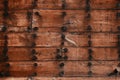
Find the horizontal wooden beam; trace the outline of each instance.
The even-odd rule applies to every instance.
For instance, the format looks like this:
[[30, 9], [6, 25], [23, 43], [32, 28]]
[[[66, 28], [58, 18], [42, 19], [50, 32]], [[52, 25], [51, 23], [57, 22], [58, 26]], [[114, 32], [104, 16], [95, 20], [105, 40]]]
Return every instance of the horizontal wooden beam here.
[[[18, 77], [29, 76], [33, 74], [35, 72], [36, 72], [38, 76], [50, 77], [51, 76], [56, 77], [54, 76], [59, 76], [59, 72], [62, 71], [64, 71], [64, 75], [62, 75], [67, 77], [71, 76], [76, 77], [82, 76], [86, 77], [84, 76], [88, 76], [89, 67], [88, 66], [88, 61], [61, 61], [61, 62], [57, 61], [42, 61], [36, 62], [37, 64], [36, 68], [34, 65], [35, 62], [27, 62], [29, 61], [25, 62], [25, 61], [23, 62], [6, 62], [10, 64], [10, 67], [5, 67], [6, 63], [1, 63], [0, 66], [0, 71], [9, 71], [11, 76]], [[92, 75], [95, 76], [106, 76], [113, 71], [118, 64], [120, 62], [116, 61], [91, 61], [92, 65], [91, 66]], [[60, 68], [59, 64], [62, 62], [63, 62], [64, 63], [64, 67], [62, 68]]]
[[[32, 55], [34, 55], [32, 52], [32, 49], [28, 48], [14, 48], [10, 47], [8, 48], [8, 52], [7, 54], [9, 58], [10, 61], [28, 61], [32, 60]], [[118, 60], [118, 52], [117, 48], [92, 48], [92, 52], [93, 50], [92, 55], [93, 59], [91, 60]], [[56, 56], [58, 53], [57, 54], [57, 49], [60, 49], [58, 48], [34, 48], [36, 51], [35, 57], [36, 55], [37, 59], [37, 60], [44, 61], [44, 60], [47, 61], [52, 61], [56, 60]], [[69, 51], [65, 54], [68, 56], [68, 60], [88, 60], [88, 54], [89, 56], [88, 49], [89, 48], [78, 48], [66, 47], [68, 50]], [[5, 53], [1, 52], [3, 51], [3, 47], [2, 49], [1, 47], [0, 52], [1, 55]]]
[[[39, 10], [35, 9], [33, 15], [33, 25], [32, 23], [33, 28], [36, 27], [38, 27], [38, 31], [36, 32], [47, 32], [45, 31], [54, 32], [60, 32], [61, 30], [61, 28], [64, 24], [67, 28], [67, 32], [83, 32], [87, 31], [87, 26], [90, 25], [91, 25], [93, 33], [94, 32], [107, 32], [105, 31], [117, 32], [118, 30], [117, 26], [119, 26], [119, 22], [120, 22], [116, 17], [117, 12], [119, 12], [120, 11], [110, 10], [92, 10], [91, 13], [91, 18], [90, 18], [88, 23], [87, 19], [88, 21], [87, 17], [86, 19], [87, 15], [84, 10], [74, 10], [76, 11], [70, 10], [65, 10], [66, 14], [65, 18], [62, 17], [62, 12], [64, 12], [65, 11], [57, 10]], [[27, 30], [27, 28], [30, 24], [29, 20], [27, 18], [27, 11], [25, 10], [21, 10], [19, 11], [9, 11], [10, 15], [9, 16], [5, 21], [8, 25], [9, 27], [7, 29], [8, 32], [26, 32]], [[4, 19], [2, 18], [3, 12], [0, 12], [1, 17], [0, 18], [0, 28], [2, 28]], [[36, 15], [36, 11], [37, 13], [39, 15]]]
[[[118, 1], [116, 0], [100, 0], [102, 1], [96, 0], [91, 0], [90, 3], [92, 9], [115, 9], [116, 7], [116, 5]], [[45, 9], [62, 9], [62, 4], [64, 3], [60, 0], [45, 0], [47, 1], [38, 0], [36, 4], [37, 6], [34, 8]], [[14, 10], [17, 9], [15, 10], [22, 9], [28, 9], [32, 8], [32, 4], [33, 6], [32, 1], [32, 0], [27, 1], [25, 0], [18, 1], [16, 0], [8, 0], [9, 5], [8, 3], [8, 5], [10, 10]], [[69, 0], [66, 0], [65, 5], [65, 9], [85, 9], [86, 4], [84, 3], [86, 3], [85, 0], [71, 0], [73, 1]], [[0, 2], [1, 6], [0, 4], [0, 9], [3, 9], [3, 0], [1, 0]]]
[[[33, 79], [40, 80], [97, 80], [95, 79], [100, 80], [119, 80], [119, 77], [46, 77], [48, 78], [44, 77], [33, 77]], [[30, 78], [28, 77], [21, 77], [17, 78], [13, 77], [10, 77], [6, 78], [0, 78], [3, 80], [17, 80], [15, 79], [20, 80], [25, 80]]]
[[[41, 33], [37, 34], [37, 37], [34, 41], [31, 34], [32, 33], [15, 33], [17, 34], [11, 33], [7, 34], [8, 36], [8, 46], [27, 46], [29, 47], [33, 44], [31, 43], [35, 41], [37, 47], [38, 46], [50, 47], [54, 46], [59, 47], [61, 43], [61, 35], [60, 33], [52, 32], [47, 32], [45, 33]], [[92, 40], [91, 38], [92, 43], [92, 47], [117, 47], [117, 41], [118, 43], [117, 34], [109, 33], [96, 33], [94, 34], [95, 33], [91, 34]], [[88, 39], [89, 41], [88, 34], [86, 33], [79, 34], [69, 33], [65, 33], [65, 35], [67, 38], [75, 43], [76, 43], [76, 45], [71, 43], [72, 42], [66, 41], [65, 42], [65, 46], [79, 47], [80, 46], [88, 46]], [[1, 35], [0, 43], [2, 47], [4, 44], [4, 36], [1, 32], [0, 36]]]

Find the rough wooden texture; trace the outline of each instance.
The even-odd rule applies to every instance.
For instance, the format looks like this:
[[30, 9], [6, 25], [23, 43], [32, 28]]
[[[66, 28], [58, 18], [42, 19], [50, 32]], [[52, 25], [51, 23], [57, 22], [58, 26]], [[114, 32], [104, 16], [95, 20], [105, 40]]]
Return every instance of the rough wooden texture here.
[[[37, 73], [33, 80], [120, 80], [120, 78], [115, 76], [111, 77], [107, 77], [109, 73], [113, 71], [119, 62], [118, 45], [118, 37], [119, 33], [118, 28], [120, 21], [120, 19], [117, 13], [120, 12], [120, 8], [118, 4], [120, 1], [118, 0], [90, 0], [90, 8], [91, 10], [87, 13], [86, 10], [86, 0], [64, 0], [49, 0], [8, 0], [8, 10], [9, 15], [5, 18], [3, 14], [6, 10], [5, 11], [6, 4], [3, 2], [6, 0], [0, 0], [0, 77], [5, 74], [3, 73], [8, 71], [10, 75], [8, 78], [0, 78], [2, 80], [27, 80], [27, 77], [31, 76], [35, 73]], [[66, 37], [76, 43], [76, 46], [65, 40], [64, 47], [68, 49], [68, 52], [64, 54], [69, 58], [66, 60], [61, 59], [59, 60], [56, 59], [57, 53], [58, 55], [57, 49], [59, 49], [62, 41], [61, 34], [65, 34], [65, 38]], [[8, 46], [8, 51], [6, 55], [4, 50], [5, 40], [5, 35], [9, 36], [7, 40], [8, 41], [7, 48]], [[92, 60], [89, 59], [89, 54], [88, 49], [92, 49]], [[61, 30], [62, 25], [67, 27], [67, 31], [63, 33]], [[8, 61], [3, 61], [4, 56], [8, 56]], [[2, 32], [2, 29], [6, 24], [7, 30]], [[89, 25], [93, 28], [90, 32], [87, 29]], [[32, 60], [33, 55], [37, 57], [37, 60], [35, 61]], [[64, 71], [63, 77], [60, 77], [60, 71]], [[92, 42], [91, 46], [87, 45], [89, 40], [93, 41]], [[36, 54], [32, 54], [32, 49], [36, 49]], [[32, 36], [34, 34], [38, 35], [34, 40]], [[60, 68], [60, 63], [64, 63], [64, 67]], [[87, 67], [89, 62], [92, 62], [91, 67]], [[87, 73], [92, 70], [92, 77]], [[28, 31], [28, 27], [32, 27], [33, 30]], [[87, 15], [89, 12], [91, 15], [88, 19]], [[28, 12], [31, 12], [31, 18], [28, 14]], [[64, 17], [62, 14], [64, 11], [66, 14]], [[36, 31], [33, 29], [37, 27], [39, 29]], [[87, 36], [91, 34], [91, 39]], [[36, 45], [31, 46], [34, 42]], [[35, 63], [38, 65], [35, 67]], [[10, 65], [6, 64], [9, 63]]]
[[[91, 38], [92, 44], [92, 46], [95, 47], [117, 47], [117, 34], [111, 33], [92, 33], [94, 34], [90, 34], [92, 35], [92, 40]], [[61, 35], [60, 33], [52, 32], [47, 32], [45, 33], [46, 32], [37, 34], [37, 38], [35, 40], [36, 46], [49, 47], [59, 47], [59, 46], [61, 42]], [[32, 39], [31, 35], [28, 33], [19, 33], [13, 34], [15, 33], [9, 33], [8, 36], [8, 46], [26, 46], [30, 47], [32, 42], [33, 42]], [[88, 46], [88, 34], [86, 33], [77, 34], [75, 33], [67, 33], [65, 34], [67, 38], [73, 41], [77, 44], [78, 47]], [[67, 41], [65, 41], [65, 46], [68, 46], [77, 47]], [[0, 43], [2, 47], [4, 43], [4, 38], [2, 38], [1, 40], [0, 38]], [[1, 34], [2, 36], [2, 33]]]
[[[60, 71], [59, 69], [61, 68], [58, 66], [60, 62], [56, 61], [52, 62], [54, 61], [50, 62], [52, 61], [45, 61], [39, 62], [41, 61], [35, 63], [39, 64], [37, 65], [39, 66], [35, 67], [32, 65], [36, 62], [9, 62], [10, 66], [7, 70], [5, 67], [1, 67], [4, 65], [5, 65], [5, 63], [1, 64], [3, 63], [0, 64], [1, 68], [0, 71], [5, 70], [5, 71], [9, 71], [11, 76], [20, 77], [25, 76], [29, 76], [33, 74], [35, 72], [36, 72], [38, 76], [43, 76], [44, 78], [44, 76], [48, 77], [49, 75], [49, 77], [54, 76], [52, 77], [56, 76], [60, 76], [58, 75]], [[64, 73], [63, 77], [64, 76], [68, 77], [73, 76], [89, 76], [87, 75], [89, 70], [87, 66], [87, 63], [89, 62], [85, 61], [63, 61], [65, 64], [64, 69], [63, 67]], [[92, 61], [92, 66], [91, 71], [92, 69], [93, 76], [106, 76], [110, 73], [108, 72], [112, 72], [114, 68], [115, 68], [118, 63], [117, 61], [113, 61], [109, 62], [105, 61]], [[102, 73], [101, 71], [102, 69]], [[24, 75], [23, 73], [24, 71]]]
[[[119, 76], [118, 78], [116, 77], [62, 77], [64, 78], [58, 77], [47, 77], [49, 78], [43, 77], [35, 77], [32, 79], [39, 80], [97, 80], [95, 79], [100, 80], [119, 80]], [[15, 79], [20, 80], [24, 80], [28, 79], [28, 77], [24, 77], [14, 78], [15, 77], [11, 78], [7, 77], [9, 78], [2, 78], [2, 80], [17, 80]]]
[[[94, 9], [115, 9], [116, 7], [116, 3], [120, 0], [99, 0], [101, 1], [97, 0], [91, 0], [91, 8]], [[35, 8], [44, 9], [62, 9], [62, 0], [38, 0], [37, 3], [37, 7]], [[32, 5], [32, 0], [27, 1], [25, 0], [19, 0], [21, 1], [15, 0], [9, 0], [9, 8], [10, 10], [14, 10], [17, 9], [15, 10], [24, 9], [30, 9]], [[85, 9], [85, 0], [66, 0], [66, 9]], [[0, 3], [1, 4], [0, 9], [3, 9], [3, 3], [2, 5], [3, 1], [4, 0], [1, 0]]]
[[[62, 12], [64, 11], [58, 10], [39, 10], [35, 9], [34, 12], [34, 13], [39, 12], [39, 13], [41, 17], [38, 16], [34, 14], [33, 17], [33, 27], [37, 27], [39, 28], [38, 32], [44, 32], [48, 31], [53, 32], [60, 32], [60, 27], [64, 26], [63, 25], [63, 24], [67, 26], [68, 28], [68, 32], [79, 32], [88, 31], [86, 30], [87, 26], [86, 21], [87, 21], [86, 19], [86, 15], [85, 10], [74, 10], [76, 11], [69, 10], [65, 10], [66, 14], [67, 14], [65, 18], [63, 20], [62, 16]], [[114, 32], [118, 31], [117, 29], [117, 25], [118, 27], [120, 21], [118, 20], [120, 19], [116, 19], [116, 13], [119, 11], [111, 10], [92, 10], [91, 12], [91, 16], [89, 25], [92, 25], [92, 31], [95, 32], [104, 32], [109, 31], [110, 33], [110, 31]], [[8, 29], [9, 32], [23, 32], [27, 31], [27, 27], [29, 26], [29, 21], [27, 19], [27, 11], [25, 10], [21, 10], [19, 11], [10, 11], [10, 16], [6, 21], [9, 26]], [[0, 27], [2, 27], [3, 26], [2, 19], [3, 21], [2, 16], [0, 18], [1, 19], [0, 23]], [[2, 15], [3, 12], [0, 12], [1, 15]], [[70, 24], [68, 24], [66, 23], [70, 22]]]
[[[118, 50], [115, 48], [93, 48], [93, 54], [92, 52], [93, 58], [93, 60], [117, 60], [118, 58], [118, 52], [117, 54]], [[9, 60], [12, 61], [27, 61], [29, 60], [30, 62], [31, 58], [32, 52], [31, 54], [32, 49], [28, 48], [17, 48], [9, 47], [8, 56], [9, 56]], [[75, 61], [80, 60], [88, 60], [88, 48], [80, 48], [66, 47], [68, 48], [68, 52], [65, 54], [68, 56], [68, 60], [77, 60]], [[39, 60], [44, 61], [42, 60], [49, 61], [54, 61], [57, 59], [55, 58], [57, 54], [56, 49], [59, 49], [57, 48], [35, 48], [35, 49], [37, 53], [36, 55], [38, 59]], [[2, 49], [3, 50], [1, 47], [0, 53], [2, 53]]]

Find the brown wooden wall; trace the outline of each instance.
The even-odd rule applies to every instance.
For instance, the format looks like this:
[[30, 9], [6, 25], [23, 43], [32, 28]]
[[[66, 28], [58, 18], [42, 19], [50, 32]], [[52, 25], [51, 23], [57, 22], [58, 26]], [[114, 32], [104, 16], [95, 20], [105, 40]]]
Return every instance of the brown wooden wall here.
[[[117, 77], [113, 76], [108, 78], [108, 74], [113, 71], [119, 62], [120, 58], [120, 1], [118, 0], [0, 0], [0, 80], [27, 80], [28, 78], [33, 77], [33, 80], [120, 80], [119, 76]], [[69, 39], [70, 40], [66, 40], [66, 38]], [[71, 43], [71, 41], [74, 42], [75, 43]]]

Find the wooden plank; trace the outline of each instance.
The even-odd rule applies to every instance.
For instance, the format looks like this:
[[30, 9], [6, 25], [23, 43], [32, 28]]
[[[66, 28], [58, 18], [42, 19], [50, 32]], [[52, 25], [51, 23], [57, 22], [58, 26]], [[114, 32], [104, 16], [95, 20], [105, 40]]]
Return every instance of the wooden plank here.
[[[90, 3], [92, 9], [115, 9], [116, 8], [116, 4], [119, 2], [116, 0], [100, 0], [102, 1], [96, 0], [91, 0]], [[60, 0], [45, 0], [41, 1], [43, 0], [38, 0], [37, 2], [37, 6], [34, 8], [45, 9], [62, 9], [62, 1]], [[18, 9], [30, 9], [32, 6], [32, 0], [27, 1], [25, 0], [20, 1], [14, 0], [9, 0], [9, 9], [13, 10]], [[85, 0], [66, 0], [66, 8], [64, 9], [85, 9], [86, 3], [85, 5]], [[3, 9], [3, 5], [2, 4], [0, 8]], [[3, 0], [0, 1], [2, 2]]]
[[[9, 68], [4, 67], [5, 63], [4, 64], [0, 64], [1, 68], [0, 67], [0, 71], [3, 70], [9, 70], [9, 71], [11, 75], [11, 77], [21, 77], [25, 76], [23, 77], [30, 75], [35, 72], [37, 73], [37, 76], [52, 77], [58, 76], [59, 72], [63, 70], [64, 71], [64, 75], [62, 76], [66, 77], [70, 77], [74, 76], [72, 77], [79, 76], [77, 77], [82, 76], [88, 76], [87, 74], [89, 70], [88, 66], [86, 65], [88, 65], [88, 61], [65, 61], [64, 63], [65, 65], [63, 69], [59, 67], [60, 62], [59, 61], [55, 61], [53, 62], [49, 61], [45, 62], [44, 61], [40, 62], [37, 62], [38, 66], [36, 68], [33, 66], [34, 62], [9, 62], [10, 66]], [[113, 71], [119, 62], [117, 61], [92, 61], [91, 64], [92, 62], [91, 70], [93, 74], [91, 75], [96, 76], [106, 76]], [[104, 68], [104, 72], [103, 70]]]
[[4, 7], [3, 4], [3, 0], [0, 0], [0, 9], [1, 11]]
[[[91, 13], [91, 18], [89, 22], [90, 23], [86, 23], [87, 19], [86, 20], [87, 13], [86, 15], [84, 10], [76, 10], [74, 11], [70, 10], [66, 10], [66, 15], [64, 19], [62, 16], [62, 12], [64, 11], [58, 10], [39, 10], [35, 9], [34, 12], [35, 13], [39, 13], [41, 17], [38, 17], [40, 16], [34, 14], [33, 17], [33, 28], [36, 27], [38, 27], [38, 32], [50, 31], [51, 32], [60, 32], [63, 25], [67, 26], [68, 30], [66, 31], [71, 32], [81, 32], [86, 31], [88, 25], [91, 25], [92, 27], [92, 31], [97, 32], [104, 32], [108, 31], [117, 32], [118, 30], [117, 31], [117, 26], [119, 26], [119, 21], [120, 23], [119, 19], [116, 19], [116, 13], [120, 11], [108, 10], [92, 10]], [[9, 17], [6, 21], [9, 26], [8, 29], [8, 31], [16, 32], [20, 32], [27, 31], [27, 27], [29, 26], [29, 21], [27, 19], [27, 11], [23, 10], [19, 11], [11, 11], [9, 12], [11, 17], [10, 19]], [[3, 20], [1, 17], [0, 22], [2, 28], [3, 24], [2, 26]], [[3, 12], [0, 12], [1, 16]], [[70, 22], [70, 24], [66, 24], [69, 22]]]
[[[105, 61], [107, 62], [93, 62], [92, 65], [91, 69], [94, 75], [98, 76], [102, 75], [106, 76], [115, 69], [115, 67], [118, 65], [119, 61], [118, 63], [114, 61], [108, 61], [110, 62]], [[104, 70], [103, 71], [103, 69], [104, 69]]]
[[[119, 77], [33, 77], [33, 79], [40, 80], [119, 80]], [[27, 77], [21, 77], [17, 78], [13, 77], [10, 77], [6, 78], [0, 78], [3, 80], [17, 80], [15, 79], [20, 80], [25, 80], [29, 78]]]
[[117, 4], [118, 3], [120, 3], [118, 1], [120, 0], [116, 1], [118, 0], [90, 0], [92, 9], [115, 9]]
[[[60, 0], [48, 0], [44, 1], [38, 0], [38, 8], [43, 9], [62, 9], [62, 1]], [[78, 1], [74, 0], [66, 0], [66, 4], [65, 9], [81, 9], [85, 8], [85, 0], [76, 0]]]
[[[74, 12], [71, 10], [67, 10], [66, 13], [67, 14], [64, 19], [61, 16], [60, 18], [61, 14], [62, 11], [57, 11], [55, 12], [51, 10], [44, 11], [42, 10], [37, 11], [39, 10], [34, 10], [34, 12], [39, 12], [42, 17], [40, 22], [38, 16], [34, 15], [34, 21], [35, 21], [33, 25], [33, 26], [44, 27], [60, 27], [64, 24], [66, 24], [67, 28], [68, 26], [68, 31], [72, 31], [70, 30], [77, 31], [86, 31], [87, 24], [86, 23], [87, 19], [85, 17], [87, 16], [84, 11], [75, 10]], [[118, 22], [120, 21], [116, 20], [116, 12], [118, 11], [110, 10], [101, 10], [95, 11], [97, 10], [92, 10], [91, 13], [91, 17], [89, 25], [91, 25], [93, 30], [91, 31], [112, 31], [110, 30], [115, 31], [117, 31], [117, 26], [120, 25], [116, 23], [120, 23]], [[69, 22], [71, 23], [67, 25], [66, 23]], [[56, 20], [57, 18], [57, 22]], [[49, 16], [50, 15], [52, 16]], [[78, 29], [75, 29], [76, 28]]]
[[[32, 66], [34, 65], [34, 62], [9, 62], [10, 66], [10, 68], [8, 69], [11, 75], [12, 76], [16, 77], [20, 77], [32, 75], [32, 73], [36, 72], [37, 74], [37, 76], [44, 76], [48, 77], [47, 76], [51, 77], [54, 76], [52, 77], [56, 76], [60, 76], [58, 75], [60, 71], [61, 71], [59, 66], [60, 62], [58, 61], [59, 62], [55, 61], [54, 62], [46, 61], [48, 62], [41, 61], [43, 62], [37, 62], [38, 66], [36, 67]], [[76, 76], [83, 75], [83, 76], [87, 74], [88, 70], [88, 68], [86, 62], [82, 62], [78, 63], [78, 61], [76, 62], [72, 62], [68, 61], [70, 62], [65, 62], [64, 72], [65, 74], [63, 75], [68, 76]], [[1, 70], [5, 70], [7, 69], [3, 66], [6, 64], [0, 64], [1, 68], [0, 67], [0, 72]], [[79, 72], [78, 70], [79, 68]]]
[[21, 1], [15, 0], [8, 0], [9, 11], [10, 10], [15, 10], [26, 9], [30, 9], [32, 5], [32, 0], [19, 0]]
[[[117, 47], [117, 34], [109, 33], [93, 33], [91, 34], [92, 36], [92, 40], [91, 38], [92, 44], [91, 46], [94, 47]], [[35, 40], [36, 46], [53, 47], [59, 47], [61, 43], [61, 34], [59, 33], [48, 32], [44, 33], [40, 33], [38, 34], [37, 32], [37, 38]], [[9, 40], [8, 38], [8, 46], [26, 46], [30, 47], [32, 44], [32, 42], [34, 42], [33, 38], [32, 38], [30, 33], [22, 33], [24, 34], [19, 33], [13, 34], [15, 33], [9, 33], [8, 36]], [[86, 33], [77, 34], [75, 33], [65, 33], [65, 36], [70, 40], [74, 41], [76, 44], [76, 46], [71, 43], [67, 41], [66, 40], [64, 46], [77, 47], [84, 46], [88, 46], [88, 34]], [[0, 41], [1, 46], [3, 46], [4, 42], [4, 40], [2, 37]]]
[[[9, 61], [27, 61], [31, 60], [32, 56], [32, 49], [28, 48], [15, 48], [9, 47], [8, 50], [8, 54], [7, 52], [9, 59]], [[117, 48], [92, 48], [93, 51], [92, 56], [93, 56], [93, 60], [118, 60], [118, 52]], [[36, 52], [35, 56], [37, 57], [37, 60], [42, 60], [42, 61], [46, 60], [44, 61], [50, 60], [48, 61], [52, 60], [50, 61], [56, 60], [56, 56], [57, 54], [56, 49], [58, 48], [35, 48]], [[88, 60], [88, 48], [79, 48], [67, 47], [68, 51], [66, 54], [68, 56], [68, 60]], [[0, 52], [2, 54], [3, 49], [1, 47]]]
[[[30, 47], [31, 46], [33, 41], [32, 42], [32, 38], [30, 34], [31, 33], [20, 34], [22, 33], [16, 33], [18, 34], [10, 33], [12, 34], [8, 34], [8, 39], [9, 37], [8, 42], [8, 46], [26, 46]], [[57, 46], [61, 43], [59, 43], [60, 41], [60, 37], [59, 39], [60, 35], [57, 33], [40, 33], [42, 34], [38, 34], [38, 36], [36, 40], [36, 46], [44, 46], [48, 47], [53, 46]], [[4, 40], [1, 40], [0, 43], [1, 41], [1, 46], [4, 44]]]

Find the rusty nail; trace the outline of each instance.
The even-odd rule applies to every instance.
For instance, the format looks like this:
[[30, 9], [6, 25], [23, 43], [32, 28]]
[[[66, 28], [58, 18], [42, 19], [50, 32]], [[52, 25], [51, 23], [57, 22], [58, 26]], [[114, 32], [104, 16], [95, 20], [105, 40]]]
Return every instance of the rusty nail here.
[[65, 17], [67, 15], [66, 12], [62, 12], [62, 17]]
[[63, 52], [66, 53], [68, 52], [68, 49], [67, 48], [63, 48]]
[[61, 55], [57, 55], [56, 58], [57, 59], [62, 59], [62, 56]]
[[37, 53], [35, 49], [32, 49], [31, 53], [34, 54], [36, 54]]
[[62, 26], [61, 29], [62, 32], [66, 32], [67, 31], [67, 27], [66, 26]]
[[117, 3], [116, 6], [118, 8], [120, 8], [120, 3]]
[[36, 31], [38, 30], [38, 27], [34, 27], [33, 30]]
[[117, 29], [120, 30], [120, 26], [118, 26]]
[[37, 76], [37, 73], [35, 72], [31, 75], [33, 76]]
[[59, 72], [59, 76], [62, 77], [63, 77], [64, 73], [64, 71], [60, 71], [62, 72]]
[[61, 34], [61, 37], [64, 41], [65, 39], [65, 35], [63, 34]]
[[92, 71], [89, 71], [88, 74], [90, 76], [92, 76], [93, 72], [92, 74]]
[[2, 32], [5, 32], [7, 29], [8, 28], [4, 26], [3, 28], [2, 26]]
[[36, 45], [36, 43], [34, 42], [32, 42], [31, 47], [35, 47]]
[[120, 12], [116, 13], [116, 17], [119, 18], [120, 17], [120, 13], [118, 13]]
[[32, 60], [35, 61], [37, 60], [37, 57], [36, 56], [32, 56]]
[[64, 67], [64, 63], [60, 63], [59, 65], [60, 67]]
[[89, 31], [93, 30], [92, 29], [92, 28], [89, 24], [87, 27], [88, 32]]
[[34, 63], [34, 67], [37, 67], [39, 65], [36, 63]]
[[8, 63], [4, 66], [9, 67], [10, 67], [10, 64]]
[[88, 42], [88, 43], [89, 48], [92, 44], [92, 41], [90, 39]]
[[35, 38], [37, 37], [37, 34], [32, 34], [32, 37]]
[[92, 60], [92, 55], [89, 55], [88, 58], [90, 60]]
[[68, 59], [68, 56], [65, 56], [63, 57], [65, 61], [66, 60]]

